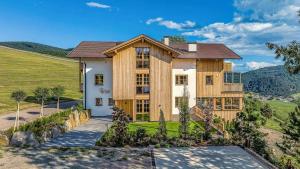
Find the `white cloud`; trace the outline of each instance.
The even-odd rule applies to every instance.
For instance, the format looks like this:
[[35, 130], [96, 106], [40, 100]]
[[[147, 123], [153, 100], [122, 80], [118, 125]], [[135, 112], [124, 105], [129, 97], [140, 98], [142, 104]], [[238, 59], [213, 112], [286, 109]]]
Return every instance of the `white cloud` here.
[[234, 5], [237, 9], [237, 11], [234, 15], [231, 22], [226, 23], [218, 22], [207, 25], [198, 29], [183, 32], [182, 35], [199, 37], [199, 42], [213, 42], [224, 43], [241, 55], [248, 56], [274, 56], [273, 52], [266, 48], [265, 43], [270, 42], [282, 44], [285, 44], [293, 40], [300, 40], [300, 29], [299, 18], [296, 11], [300, 9], [300, 0], [282, 0], [278, 1], [270, 0], [235, 0]]
[[246, 65], [250, 70], [255, 70], [260, 68], [272, 66], [276, 66], [278, 64], [266, 62], [257, 62], [253, 61], [251, 62], [247, 62]]
[[90, 7], [101, 8], [111, 8], [111, 6], [103, 4], [102, 4], [95, 2], [87, 2], [86, 5]]
[[146, 23], [146, 24], [151, 25], [149, 24], [157, 23], [159, 25], [164, 26], [170, 29], [175, 29], [180, 31], [185, 29], [189, 29], [195, 27], [196, 25], [196, 23], [192, 21], [190, 21], [188, 20], [182, 23], [178, 23], [170, 20], [165, 20], [161, 17], [156, 17], [158, 18], [152, 18], [147, 20]]

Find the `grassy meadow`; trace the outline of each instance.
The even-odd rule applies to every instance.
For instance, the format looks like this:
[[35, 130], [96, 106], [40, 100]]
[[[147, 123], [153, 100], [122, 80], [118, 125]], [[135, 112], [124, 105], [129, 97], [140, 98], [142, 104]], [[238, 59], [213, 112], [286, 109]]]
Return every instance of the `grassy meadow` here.
[[297, 104], [289, 102], [285, 102], [278, 100], [268, 100], [267, 103], [269, 103], [274, 112], [272, 119], [268, 120], [266, 126], [268, 128], [275, 129], [273, 130], [281, 131], [280, 122], [285, 121], [287, 120], [289, 112], [295, 111], [294, 110]]
[[[21, 51], [3, 47], [0, 46], [0, 114], [10, 111], [15, 110], [16, 105], [14, 101], [10, 97], [11, 92], [17, 89], [21, 89], [27, 92], [29, 96], [33, 95], [32, 91], [38, 86], [43, 87], [52, 87], [56, 85], [61, 85], [65, 87], [65, 93], [64, 97], [71, 99], [79, 99], [81, 96], [78, 85], [78, 64], [72, 60], [55, 58], [56, 57], [49, 57], [36, 53]], [[22, 103], [21, 109], [22, 108], [30, 107], [36, 105], [36, 104], [31, 101]]]

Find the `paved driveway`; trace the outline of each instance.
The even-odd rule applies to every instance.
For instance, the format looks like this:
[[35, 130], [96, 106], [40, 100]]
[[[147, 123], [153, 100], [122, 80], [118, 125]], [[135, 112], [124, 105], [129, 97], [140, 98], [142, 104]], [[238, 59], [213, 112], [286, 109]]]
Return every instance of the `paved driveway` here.
[[161, 169], [174, 168], [181, 169], [204, 168], [216, 169], [217, 168], [245, 169], [262, 169], [267, 168], [252, 156], [245, 151], [239, 147], [235, 146], [207, 146], [209, 147], [193, 148], [172, 148], [154, 149], [154, 154], [155, 158], [156, 168]]
[[[20, 124], [23, 124], [27, 122], [32, 121], [40, 117], [40, 107], [34, 107], [32, 108], [28, 108], [20, 111]], [[15, 120], [16, 112], [10, 112], [6, 114], [0, 116], [0, 130], [5, 130], [11, 127], [13, 127]], [[56, 105], [57, 104], [48, 104], [50, 105], [45, 105], [44, 110], [44, 115], [46, 115], [46, 116], [57, 112]], [[77, 105], [79, 101], [70, 101], [68, 102], [64, 102], [60, 104], [60, 109], [63, 110]]]
[[43, 144], [42, 147], [91, 147], [95, 146], [95, 143], [107, 129], [111, 124], [111, 118], [109, 117], [94, 117], [84, 124], [81, 125], [68, 132], [63, 135]]

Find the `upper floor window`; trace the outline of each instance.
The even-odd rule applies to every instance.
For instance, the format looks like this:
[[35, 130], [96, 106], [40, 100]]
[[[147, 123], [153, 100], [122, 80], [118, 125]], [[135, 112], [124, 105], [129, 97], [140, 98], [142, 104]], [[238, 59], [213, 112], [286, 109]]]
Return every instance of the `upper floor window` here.
[[149, 68], [150, 58], [150, 48], [144, 47], [137, 47], [136, 50], [136, 68]]
[[224, 83], [241, 83], [241, 73], [237, 72], [224, 72]]
[[208, 75], [207, 77], [206, 75], [206, 85], [213, 85], [213, 76], [212, 75]]
[[139, 94], [146, 94], [150, 93], [150, 85], [149, 87], [150, 83], [149, 74], [136, 74], [136, 93]]
[[96, 74], [95, 77], [95, 85], [103, 85], [104, 83], [104, 78], [103, 74]]
[[103, 106], [103, 102], [102, 98], [96, 98], [96, 100], [94, 101], [96, 101], [95, 105], [98, 106]]
[[176, 78], [175, 84], [178, 85], [188, 85], [188, 75], [176, 75], [175, 80]]

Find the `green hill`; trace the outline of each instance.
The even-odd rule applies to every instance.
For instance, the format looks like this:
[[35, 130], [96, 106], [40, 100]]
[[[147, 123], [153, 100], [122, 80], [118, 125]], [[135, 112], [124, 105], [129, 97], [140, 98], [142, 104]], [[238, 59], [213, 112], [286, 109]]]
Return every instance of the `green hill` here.
[[29, 42], [0, 42], [0, 46], [4, 46], [16, 49], [33, 52], [44, 54], [61, 57], [66, 57], [66, 55], [73, 49], [64, 49], [47, 45], [37, 43]]
[[261, 94], [261, 95], [282, 96], [288, 96], [292, 94], [300, 92], [300, 74], [295, 75], [291, 75], [285, 70], [284, 66], [280, 65], [280, 66], [267, 67], [247, 72], [242, 74], [242, 80], [244, 84], [244, 90], [249, 92], [249, 91]]
[[[0, 114], [8, 111], [15, 110], [15, 102], [10, 99], [10, 95], [13, 90], [20, 89], [25, 90], [29, 96], [32, 96], [32, 92], [35, 88], [39, 86], [44, 87], [52, 87], [56, 85], [61, 85], [66, 88], [66, 92], [65, 97], [71, 99], [77, 99], [81, 97], [78, 86], [78, 63], [73, 60], [62, 58], [49, 57], [36, 53], [22, 51], [4, 47], [0, 47]], [[31, 100], [22, 104], [22, 108], [35, 105]]]

